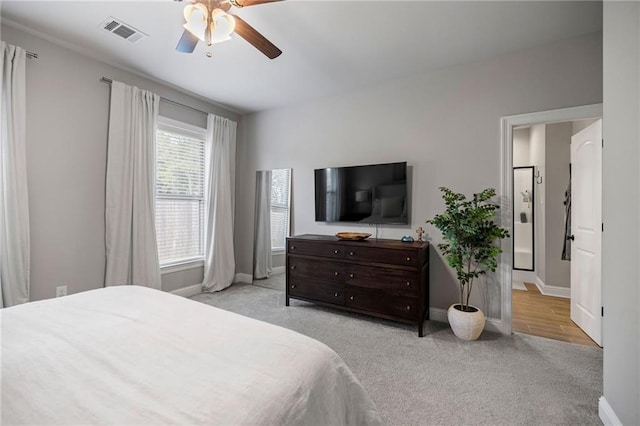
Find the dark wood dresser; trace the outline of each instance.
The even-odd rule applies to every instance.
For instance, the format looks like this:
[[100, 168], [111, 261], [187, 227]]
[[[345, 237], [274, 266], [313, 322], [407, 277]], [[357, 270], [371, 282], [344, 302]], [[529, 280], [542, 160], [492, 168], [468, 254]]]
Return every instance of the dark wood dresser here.
[[423, 337], [423, 323], [428, 318], [429, 302], [429, 275], [428, 242], [405, 243], [397, 240], [373, 239], [358, 241], [344, 241], [333, 236], [319, 235], [302, 235], [287, 238], [286, 277], [286, 305], [293, 298], [350, 311], [417, 325], [419, 336]]

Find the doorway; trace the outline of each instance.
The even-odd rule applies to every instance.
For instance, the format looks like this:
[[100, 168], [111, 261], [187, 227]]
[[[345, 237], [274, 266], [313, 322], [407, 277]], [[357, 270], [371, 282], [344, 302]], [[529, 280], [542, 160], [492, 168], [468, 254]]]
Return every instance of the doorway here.
[[[501, 218], [503, 226], [511, 230], [512, 239], [502, 242], [503, 253], [501, 275], [503, 286], [502, 314], [503, 332], [508, 334], [515, 331], [584, 344], [590, 340], [573, 322], [574, 320], [599, 340], [601, 327], [600, 320], [601, 289], [588, 289], [587, 294], [576, 294], [575, 289], [592, 283], [584, 281], [585, 274], [576, 272], [573, 263], [584, 262], [581, 249], [578, 253], [578, 262], [571, 262], [569, 258], [564, 258], [565, 238], [572, 236], [564, 233], [572, 225], [564, 220], [571, 215], [571, 198], [565, 200], [565, 195], [575, 193], [569, 189], [570, 142], [572, 136], [602, 117], [602, 105], [587, 106], [505, 117], [502, 120], [502, 207]], [[575, 317], [583, 314], [584, 306], [597, 325]], [[594, 180], [578, 186], [582, 192], [593, 185]], [[571, 281], [571, 272], [582, 280], [579, 285]], [[578, 207], [585, 210], [584, 196], [580, 197]], [[578, 229], [584, 228], [585, 219], [580, 217]], [[593, 269], [591, 276], [599, 276], [600, 272]], [[581, 167], [583, 180], [586, 168]], [[570, 249], [575, 241], [567, 244]], [[591, 154], [590, 148], [583, 151]]]

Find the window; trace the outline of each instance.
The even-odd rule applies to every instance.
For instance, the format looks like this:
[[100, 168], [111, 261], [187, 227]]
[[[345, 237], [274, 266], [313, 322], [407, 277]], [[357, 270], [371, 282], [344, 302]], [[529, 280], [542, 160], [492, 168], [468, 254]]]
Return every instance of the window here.
[[271, 243], [272, 251], [284, 251], [285, 247], [286, 239], [289, 235], [289, 215], [290, 169], [278, 169], [272, 171], [271, 200]]
[[160, 117], [156, 137], [156, 229], [160, 266], [168, 266], [204, 259], [205, 174], [205, 130]]

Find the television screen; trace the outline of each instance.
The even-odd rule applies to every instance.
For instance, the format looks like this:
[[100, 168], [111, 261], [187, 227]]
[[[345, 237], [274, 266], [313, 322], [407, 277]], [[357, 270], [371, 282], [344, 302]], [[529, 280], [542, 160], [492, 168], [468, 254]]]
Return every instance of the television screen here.
[[339, 167], [320, 169], [315, 169], [315, 220], [319, 222], [353, 222], [377, 224], [408, 224], [408, 200], [407, 193], [406, 162], [346, 167]]

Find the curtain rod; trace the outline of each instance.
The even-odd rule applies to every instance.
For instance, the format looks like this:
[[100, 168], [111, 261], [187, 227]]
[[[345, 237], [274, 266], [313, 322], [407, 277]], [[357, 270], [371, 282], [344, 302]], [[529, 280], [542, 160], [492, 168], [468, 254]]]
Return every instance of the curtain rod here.
[[[189, 109], [203, 114], [208, 115], [209, 113], [188, 105], [169, 99], [162, 97], [159, 98], [164, 102], [180, 107], [187, 109]], [[106, 83], [110, 85], [113, 81], [113, 80], [105, 77], [101, 77], [100, 81]]]
[[39, 54], [35, 53], [29, 51], [26, 51], [26, 56], [29, 58], [34, 59], [38, 59], [38, 55]]

